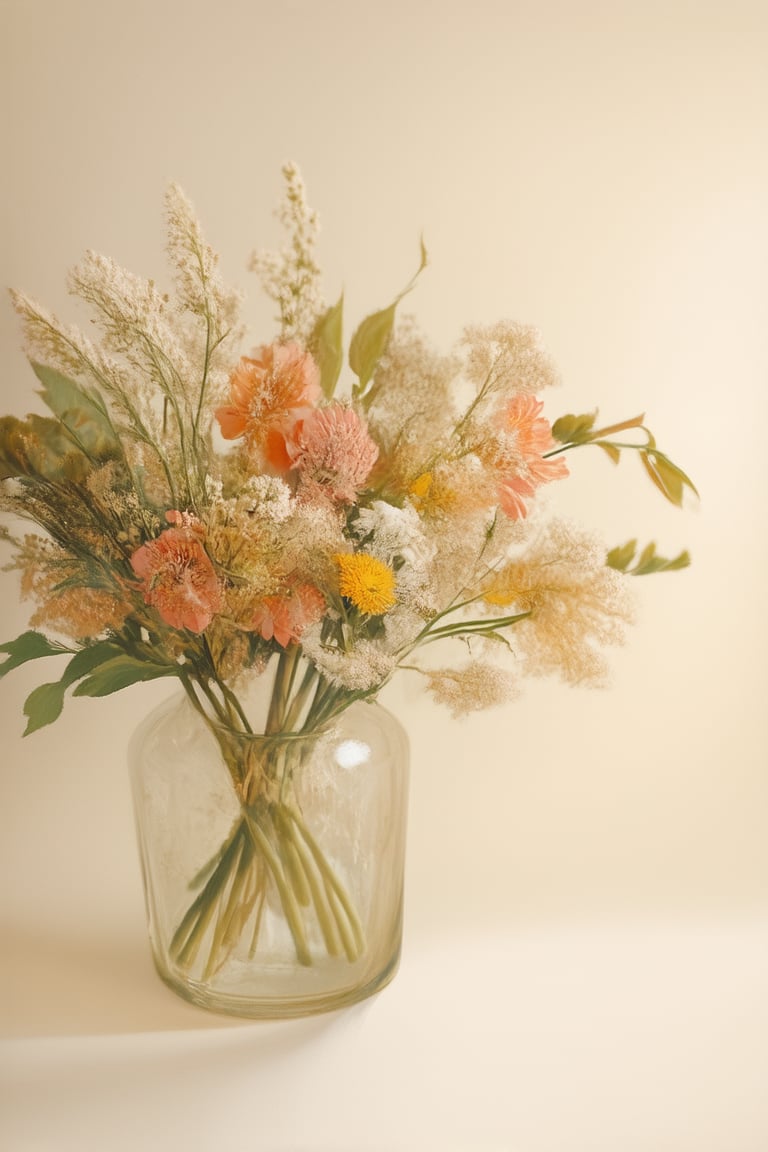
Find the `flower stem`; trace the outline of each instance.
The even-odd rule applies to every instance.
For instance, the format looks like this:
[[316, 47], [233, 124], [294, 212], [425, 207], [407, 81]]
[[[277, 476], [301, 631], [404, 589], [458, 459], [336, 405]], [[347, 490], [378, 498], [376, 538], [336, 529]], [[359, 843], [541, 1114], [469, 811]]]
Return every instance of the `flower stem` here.
[[345, 955], [350, 964], [359, 959], [365, 948], [364, 930], [348, 893], [305, 823], [293, 789], [308, 747], [318, 729], [364, 693], [346, 691], [324, 679], [311, 664], [299, 678], [300, 646], [292, 644], [278, 656], [264, 735], [254, 735], [244, 711], [234, 693], [215, 678], [181, 676], [188, 699], [215, 737], [241, 802], [240, 816], [223, 845], [192, 884], [201, 887], [174, 934], [171, 950], [178, 965], [191, 970], [205, 944], [201, 979], [211, 979], [232, 953], [252, 919], [247, 956], [256, 956], [269, 885], [274, 882], [284, 920], [290, 932], [299, 964], [312, 965], [309, 929], [319, 930], [328, 957]]
[[261, 853], [276, 883], [287, 922], [293, 938], [299, 963], [308, 967], [313, 964], [303, 927], [300, 910], [294, 893], [284, 874], [280, 861], [264, 831], [252, 811], [245, 811], [245, 821], [254, 844]]
[[296, 837], [285, 809], [281, 807], [278, 812], [278, 818], [285, 845], [289, 845], [295, 858], [302, 870], [302, 879], [310, 894], [313, 902], [327, 952], [331, 956], [339, 955], [339, 935], [329, 914], [330, 909], [323, 898], [323, 891], [318, 881], [316, 870], [312, 866], [313, 862], [304, 845]]
[[291, 819], [310, 851], [318, 870], [322, 876], [328, 894], [333, 896], [343, 910], [344, 917], [337, 916], [337, 921], [348, 959], [353, 962], [360, 957], [365, 947], [365, 939], [362, 925], [348, 895], [331, 868], [325, 856], [304, 822], [295, 810], [286, 808], [286, 813]]
[[171, 950], [179, 964], [186, 968], [191, 966], [199, 950], [200, 945], [241, 851], [240, 843], [243, 833], [243, 824], [239, 822], [226, 845], [219, 861], [206, 883], [186, 913], [175, 933], [171, 945]]

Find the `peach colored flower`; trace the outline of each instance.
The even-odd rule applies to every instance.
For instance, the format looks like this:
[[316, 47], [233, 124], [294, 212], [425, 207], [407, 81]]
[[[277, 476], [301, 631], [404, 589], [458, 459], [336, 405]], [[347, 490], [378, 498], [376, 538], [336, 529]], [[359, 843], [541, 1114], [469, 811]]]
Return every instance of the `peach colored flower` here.
[[297, 422], [287, 444], [288, 453], [305, 489], [326, 495], [336, 501], [350, 503], [354, 501], [359, 490], [365, 485], [378, 455], [378, 447], [355, 411], [341, 404], [336, 403], [323, 408], [313, 410], [302, 420]]
[[202, 539], [205, 534], [205, 529], [201, 521], [194, 513], [187, 511], [170, 510], [165, 513], [165, 518], [168, 523], [177, 527], [190, 529]]
[[499, 506], [510, 519], [524, 519], [527, 515], [527, 505], [526, 500], [530, 499], [535, 493], [535, 486], [521, 475], [509, 475], [504, 476], [499, 482], [498, 487]]
[[287, 593], [267, 597], [257, 606], [250, 625], [266, 640], [275, 639], [282, 647], [286, 647], [291, 641], [297, 641], [306, 627], [320, 620], [325, 609], [325, 600], [320, 591], [312, 585], [304, 583], [297, 586]]
[[202, 633], [222, 606], [222, 591], [211, 561], [204, 548], [202, 541], [203, 529], [189, 514], [170, 512], [167, 518], [173, 523], [188, 523], [166, 529], [157, 538], [139, 547], [131, 557], [131, 565], [136, 575], [143, 581], [144, 602], [155, 608], [165, 622], [172, 627]]
[[510, 401], [502, 415], [502, 426], [506, 432], [514, 433], [516, 449], [524, 459], [522, 472], [503, 474], [499, 482], [499, 500], [502, 510], [512, 519], [525, 518], [527, 511], [526, 500], [534, 496], [536, 487], [553, 480], [568, 477], [567, 464], [562, 457], [545, 459], [543, 455], [554, 447], [550, 423], [540, 415], [543, 408], [543, 402], [530, 395], [517, 395]]
[[266, 345], [254, 350], [253, 357], [242, 357], [230, 377], [230, 403], [217, 409], [215, 415], [225, 439], [244, 438], [250, 450], [259, 454], [266, 464], [278, 471], [286, 471], [292, 464], [286, 450], [286, 438], [291, 432], [297, 420], [311, 411], [322, 395], [319, 369], [312, 356], [296, 343]]

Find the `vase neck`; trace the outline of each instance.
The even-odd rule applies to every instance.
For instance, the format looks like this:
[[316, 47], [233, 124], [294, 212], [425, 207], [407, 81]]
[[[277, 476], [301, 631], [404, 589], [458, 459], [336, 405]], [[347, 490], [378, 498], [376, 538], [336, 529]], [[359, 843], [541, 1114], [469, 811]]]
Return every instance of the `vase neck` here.
[[352, 703], [363, 696], [372, 699], [376, 693], [362, 693], [339, 687], [326, 680], [314, 665], [303, 657], [300, 647], [294, 644], [272, 657], [260, 673], [254, 673], [242, 688], [234, 688], [216, 674], [214, 669], [208, 676], [189, 677], [183, 680], [184, 688], [192, 704], [209, 725], [244, 734], [268, 737], [302, 738], [321, 731]]

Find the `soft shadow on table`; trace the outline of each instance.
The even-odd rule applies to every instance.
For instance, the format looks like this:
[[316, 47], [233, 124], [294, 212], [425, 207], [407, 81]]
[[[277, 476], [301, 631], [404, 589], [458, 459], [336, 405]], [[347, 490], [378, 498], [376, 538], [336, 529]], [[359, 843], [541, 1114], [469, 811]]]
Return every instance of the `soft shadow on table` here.
[[[145, 940], [105, 935], [100, 938], [68, 938], [6, 924], [0, 928], [0, 1038], [86, 1036], [150, 1032], [191, 1031], [259, 1027], [257, 1023], [203, 1010], [177, 997], [156, 975]], [[313, 1023], [333, 1018], [316, 1016]]]

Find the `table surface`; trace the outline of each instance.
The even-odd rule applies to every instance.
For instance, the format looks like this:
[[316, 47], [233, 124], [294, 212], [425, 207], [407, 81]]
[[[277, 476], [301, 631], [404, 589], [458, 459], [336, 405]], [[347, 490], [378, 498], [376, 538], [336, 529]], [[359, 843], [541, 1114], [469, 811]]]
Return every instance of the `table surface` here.
[[389, 988], [352, 1009], [294, 1022], [247, 1022], [204, 1012], [175, 997], [154, 975], [145, 942], [136, 937], [50, 941], [6, 940], [3, 985], [8, 1033], [1, 1046], [0, 1146], [16, 1151], [35, 1150], [169, 1148], [232, 1150], [248, 1147], [283, 1152], [411, 1152], [434, 1149], [456, 1152], [616, 1152], [764, 1152], [768, 1143], [768, 916], [532, 924], [496, 934], [435, 938], [408, 932], [400, 971]]
[[[596, 729], [607, 708], [598, 698], [556, 697], [561, 724], [549, 733], [546, 756], [493, 755], [508, 739], [509, 713], [475, 723], [439, 725], [405, 700], [393, 701], [406, 718], [413, 752], [403, 957], [398, 975], [377, 997], [351, 1009], [297, 1022], [248, 1022], [208, 1013], [177, 998], [155, 975], [149, 950], [122, 738], [154, 699], [149, 687], [87, 713], [75, 701], [55, 728], [6, 745], [1, 807], [0, 1148], [15, 1152], [113, 1152], [178, 1148], [191, 1152], [444, 1152], [764, 1152], [768, 1146], [768, 909], [764, 899], [763, 772], [758, 748], [728, 766], [727, 791], [689, 754], [671, 768], [677, 729], [666, 734], [666, 756], [649, 763], [642, 746], [628, 743], [618, 767], [608, 749], [575, 762], [568, 754], [569, 732]], [[534, 748], [538, 717], [528, 707], [514, 713], [516, 748]], [[610, 700], [614, 723], [633, 700], [616, 693]], [[22, 671], [9, 687], [19, 710], [26, 687]]]

